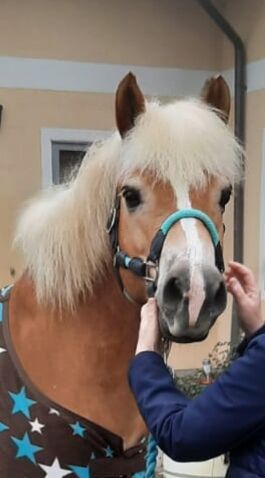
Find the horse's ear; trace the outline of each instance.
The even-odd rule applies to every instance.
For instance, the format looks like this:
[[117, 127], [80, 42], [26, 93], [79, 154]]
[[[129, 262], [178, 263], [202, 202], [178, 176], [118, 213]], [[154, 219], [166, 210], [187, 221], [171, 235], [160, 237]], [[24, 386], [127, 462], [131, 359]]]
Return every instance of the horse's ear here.
[[145, 111], [145, 102], [144, 97], [137, 83], [135, 76], [130, 72], [123, 79], [120, 83], [117, 89], [116, 96], [116, 123], [122, 138], [135, 125], [135, 121], [138, 115]]
[[230, 91], [228, 85], [222, 76], [218, 75], [207, 80], [204, 85], [201, 94], [202, 99], [207, 103], [220, 111], [220, 116], [222, 120], [227, 124], [229, 116], [231, 102]]

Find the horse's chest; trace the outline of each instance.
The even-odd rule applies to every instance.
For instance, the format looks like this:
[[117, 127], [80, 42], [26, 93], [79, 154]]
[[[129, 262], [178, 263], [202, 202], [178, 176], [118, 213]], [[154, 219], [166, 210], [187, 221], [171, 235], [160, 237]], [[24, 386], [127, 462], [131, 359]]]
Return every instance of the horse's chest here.
[[29, 380], [18, 361], [10, 339], [8, 327], [8, 322], [5, 318], [3, 304], [0, 304], [2, 309], [0, 313], [0, 474], [1, 478], [19, 477], [32, 478], [60, 478], [66, 476], [81, 478], [112, 476], [133, 476], [133, 472], [139, 472], [145, 468], [144, 453], [140, 453], [143, 447], [136, 447], [130, 457], [123, 452], [123, 444], [121, 438], [99, 426], [53, 403], [39, 392]]

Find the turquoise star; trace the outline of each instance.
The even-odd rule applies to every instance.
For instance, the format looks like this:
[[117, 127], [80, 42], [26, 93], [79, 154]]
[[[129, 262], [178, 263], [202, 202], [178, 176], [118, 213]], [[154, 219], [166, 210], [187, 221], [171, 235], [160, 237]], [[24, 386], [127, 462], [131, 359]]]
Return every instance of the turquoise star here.
[[90, 472], [89, 467], [71, 466], [68, 467], [75, 473], [78, 478], [90, 478]]
[[106, 457], [112, 458], [114, 454], [114, 452], [110, 447], [108, 444], [107, 448], [104, 449]]
[[20, 412], [29, 419], [30, 417], [31, 419], [29, 409], [32, 405], [37, 403], [36, 401], [29, 399], [26, 395], [25, 390], [25, 386], [23, 386], [18, 394], [12, 393], [13, 392], [8, 392], [14, 403], [13, 410], [12, 408], [12, 413], [13, 415]]
[[10, 428], [2, 422], [0, 422], [0, 432], [2, 432]]
[[132, 475], [132, 478], [145, 478], [145, 471], [140, 471], [142, 472], [138, 472]]
[[12, 441], [15, 443], [18, 448], [16, 456], [16, 458], [20, 458], [25, 457], [29, 459], [32, 463], [36, 464], [35, 453], [36, 453], [44, 448], [35, 445], [31, 443], [29, 438], [28, 433], [25, 433], [23, 438], [21, 440], [14, 437], [11, 437]]
[[0, 322], [4, 321], [3, 320], [3, 303], [0, 303]]
[[85, 428], [81, 426], [79, 422], [78, 421], [74, 424], [70, 424], [70, 425], [73, 430], [73, 435], [77, 435], [81, 437], [84, 437], [84, 434], [86, 430]]

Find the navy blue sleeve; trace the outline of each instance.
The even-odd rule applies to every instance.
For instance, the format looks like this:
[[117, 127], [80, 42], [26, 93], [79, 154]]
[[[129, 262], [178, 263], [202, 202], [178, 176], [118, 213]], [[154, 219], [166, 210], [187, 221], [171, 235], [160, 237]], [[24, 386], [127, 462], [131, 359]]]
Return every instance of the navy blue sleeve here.
[[265, 428], [265, 337], [264, 332], [251, 340], [244, 351], [244, 355], [237, 359], [219, 378], [194, 400], [189, 400], [176, 388], [172, 378], [165, 365], [162, 358], [156, 352], [142, 352], [133, 359], [129, 371], [129, 381], [140, 411], [149, 429], [161, 449], [171, 458], [180, 461], [197, 461], [209, 459], [237, 447], [245, 440], [257, 436], [260, 430]]

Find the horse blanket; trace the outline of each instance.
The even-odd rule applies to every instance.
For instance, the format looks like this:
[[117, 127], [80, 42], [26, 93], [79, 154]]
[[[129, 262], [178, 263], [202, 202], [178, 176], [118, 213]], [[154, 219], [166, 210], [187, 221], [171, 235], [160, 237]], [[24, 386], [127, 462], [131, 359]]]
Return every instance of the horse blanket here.
[[9, 329], [8, 312], [8, 302], [11, 288], [1, 289], [0, 298], [0, 478], [62, 478], [68, 476], [72, 478], [132, 477], [137, 478], [144, 477], [146, 446], [145, 442], [123, 452], [123, 443], [121, 438], [96, 424], [54, 403], [41, 393], [31, 382], [20, 362], [14, 349]]

